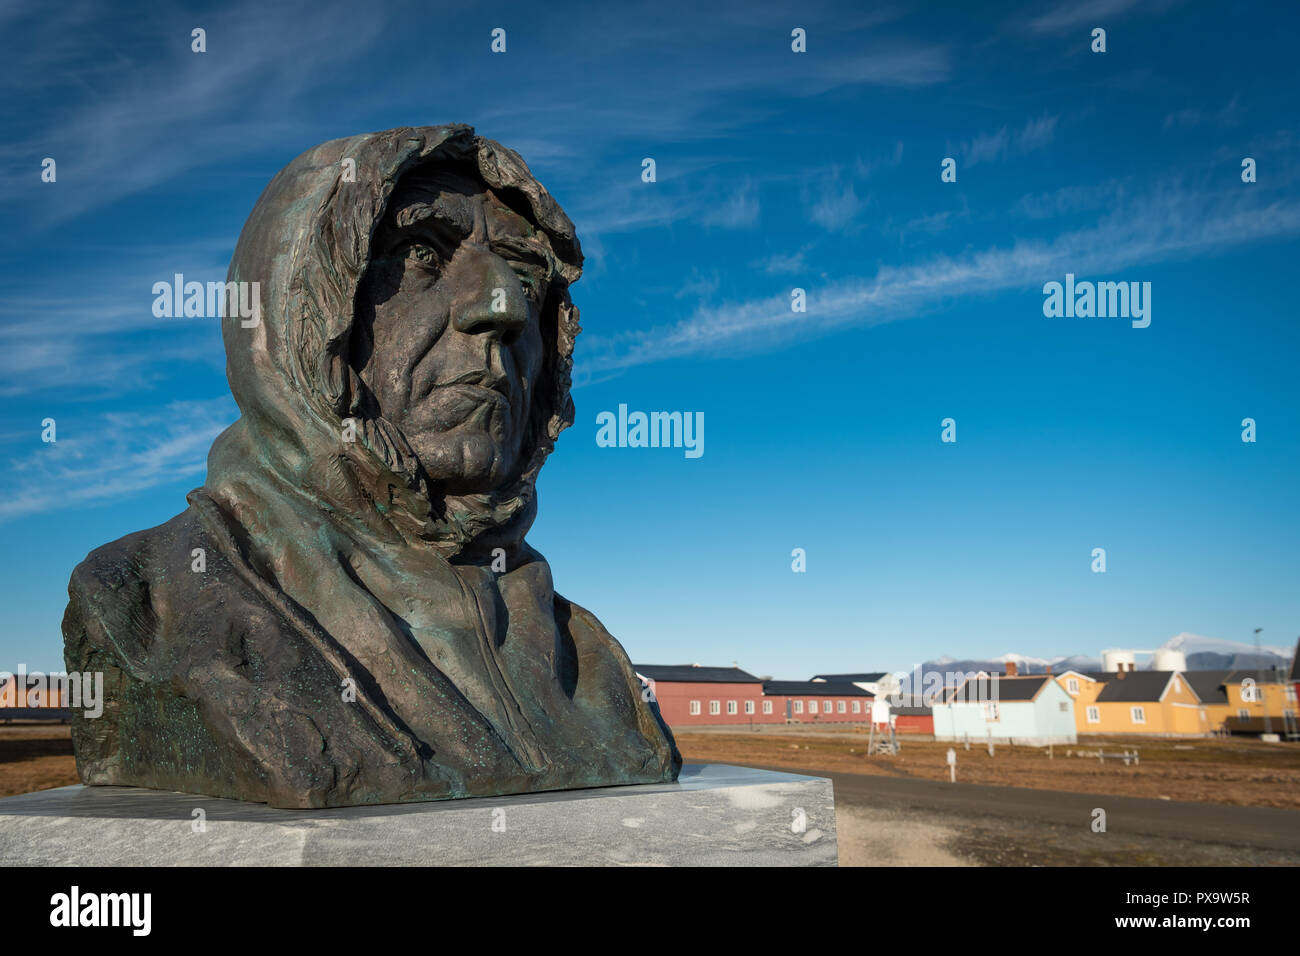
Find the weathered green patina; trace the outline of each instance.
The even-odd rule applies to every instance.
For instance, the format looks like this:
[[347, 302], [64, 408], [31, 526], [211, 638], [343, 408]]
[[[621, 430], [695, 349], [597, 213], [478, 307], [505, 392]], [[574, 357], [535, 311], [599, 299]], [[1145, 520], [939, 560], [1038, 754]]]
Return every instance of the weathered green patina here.
[[176, 519], [94, 550], [73, 573], [64, 628], [67, 667], [106, 674], [104, 715], [73, 717], [78, 769], [85, 783], [163, 788], [299, 807], [398, 802], [673, 780], [681, 763], [675, 744], [619, 645], [589, 612], [554, 593], [548, 564], [523, 539], [536, 513], [535, 480], [556, 438], [574, 419], [569, 387], [578, 316], [567, 291], [581, 273], [582, 255], [571, 223], [515, 153], [458, 125], [399, 129], [333, 141], [307, 151], [278, 174], [260, 197], [240, 236], [227, 281], [259, 284], [260, 320], [224, 319], [228, 377], [242, 416], [211, 448], [207, 480]]

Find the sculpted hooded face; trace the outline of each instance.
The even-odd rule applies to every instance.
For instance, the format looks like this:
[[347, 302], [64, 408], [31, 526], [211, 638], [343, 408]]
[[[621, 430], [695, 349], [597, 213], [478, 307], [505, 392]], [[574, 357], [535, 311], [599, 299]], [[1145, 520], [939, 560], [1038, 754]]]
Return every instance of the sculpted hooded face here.
[[[241, 414], [213, 443], [204, 485], [190, 493], [188, 510], [167, 523], [98, 549], [73, 573], [63, 626], [68, 667], [108, 674], [102, 720], [73, 719], [78, 768], [87, 784], [147, 786], [300, 807], [349, 806], [672, 781], [682, 762], [665, 724], [646, 698], [626, 654], [592, 614], [555, 593], [548, 564], [524, 539], [537, 510], [536, 477], [574, 413], [570, 392], [573, 348], [581, 325], [568, 291], [581, 274], [583, 255], [571, 222], [517, 154], [460, 124], [392, 129], [321, 143], [292, 160], [266, 187], [245, 223], [226, 278], [259, 285], [263, 320], [250, 329], [234, 312], [222, 318], [228, 377]], [[206, 556], [205, 574], [183, 574], [198, 546]], [[355, 696], [332, 693], [341, 678], [356, 688]]]
[[353, 361], [383, 416], [402, 431], [428, 476], [453, 493], [486, 492], [510, 480], [522, 465], [535, 388], [543, 366], [544, 344], [539, 319], [558, 266], [547, 237], [509, 196], [498, 195], [470, 168], [443, 164], [418, 169], [402, 177], [373, 239], [371, 262], [357, 297], [359, 324]]

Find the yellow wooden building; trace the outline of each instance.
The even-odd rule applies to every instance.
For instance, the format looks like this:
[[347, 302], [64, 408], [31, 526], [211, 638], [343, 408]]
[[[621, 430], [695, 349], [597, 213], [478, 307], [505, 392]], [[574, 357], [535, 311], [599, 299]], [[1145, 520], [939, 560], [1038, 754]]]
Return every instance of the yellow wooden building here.
[[1074, 701], [1077, 731], [1081, 734], [1118, 734], [1200, 736], [1211, 733], [1209, 719], [1196, 692], [1183, 674], [1169, 671], [1134, 671], [1090, 672], [1067, 671], [1055, 678]]
[[1289, 717], [1294, 724], [1297, 709], [1295, 685], [1278, 675], [1250, 670], [1190, 671], [1184, 676], [1196, 691], [1205, 710], [1210, 731], [1217, 733], [1283, 733]]
[[1097, 696], [1105, 686], [1105, 682], [1083, 672], [1070, 670], [1054, 678], [1072, 699], [1077, 733], [1082, 734], [1098, 733], [1097, 724], [1100, 719], [1099, 711], [1095, 706]]

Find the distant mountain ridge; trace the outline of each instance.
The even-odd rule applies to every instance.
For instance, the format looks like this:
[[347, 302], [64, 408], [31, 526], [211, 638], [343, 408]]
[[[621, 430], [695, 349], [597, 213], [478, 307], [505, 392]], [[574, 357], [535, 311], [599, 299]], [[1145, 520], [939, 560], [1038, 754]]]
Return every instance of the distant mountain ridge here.
[[[1292, 655], [1290, 651], [1269, 645], [1262, 645], [1257, 656], [1254, 644], [1206, 637], [1185, 632], [1167, 640], [1161, 647], [1171, 650], [1180, 650], [1185, 654], [1188, 670], [1271, 669], [1275, 667], [1289, 669]], [[981, 659], [958, 659], [945, 656], [923, 663], [921, 672], [961, 673], [983, 671], [991, 673], [1004, 673], [1008, 662], [1016, 662], [1019, 674], [1043, 674], [1050, 668], [1052, 673], [1059, 674], [1066, 670], [1086, 671], [1101, 671], [1101, 656], [1073, 655], [1049, 659], [1008, 653], [995, 658]], [[1138, 670], [1152, 670], [1153, 664], [1150, 654], [1139, 654]], [[905, 677], [902, 683], [906, 689], [910, 683]]]

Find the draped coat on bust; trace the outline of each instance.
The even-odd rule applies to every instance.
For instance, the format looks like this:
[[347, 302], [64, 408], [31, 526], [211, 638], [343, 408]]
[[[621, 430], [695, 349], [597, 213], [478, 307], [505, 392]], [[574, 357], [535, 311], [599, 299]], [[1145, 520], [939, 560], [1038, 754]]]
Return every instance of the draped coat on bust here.
[[[548, 564], [523, 538], [536, 512], [535, 479], [559, 432], [573, 422], [569, 369], [579, 321], [566, 289], [580, 275], [582, 255], [571, 223], [517, 155], [462, 125], [398, 129], [328, 142], [301, 155], [277, 175], [260, 197], [240, 236], [227, 280], [259, 283], [261, 313], [256, 326], [236, 315], [223, 319], [228, 379], [242, 415], [211, 447], [206, 481], [177, 518], [96, 549], [72, 574], [63, 629], [68, 670], [105, 673], [103, 716], [74, 715], [72, 735], [83, 782], [171, 789], [300, 808], [385, 803], [674, 780], [682, 763], [673, 740], [619, 645], [591, 613], [555, 593]], [[474, 168], [489, 187], [529, 214], [556, 254], [558, 274], [540, 316], [546, 351], [518, 473], [489, 495], [446, 495], [424, 475], [402, 432], [378, 414], [363, 415], [365, 387], [349, 362], [358, 288], [369, 262], [371, 240], [398, 179], [414, 168], [441, 161]], [[347, 420], [355, 422], [355, 442], [339, 440]], [[355, 162], [355, 182], [340, 176], [347, 159]]]

